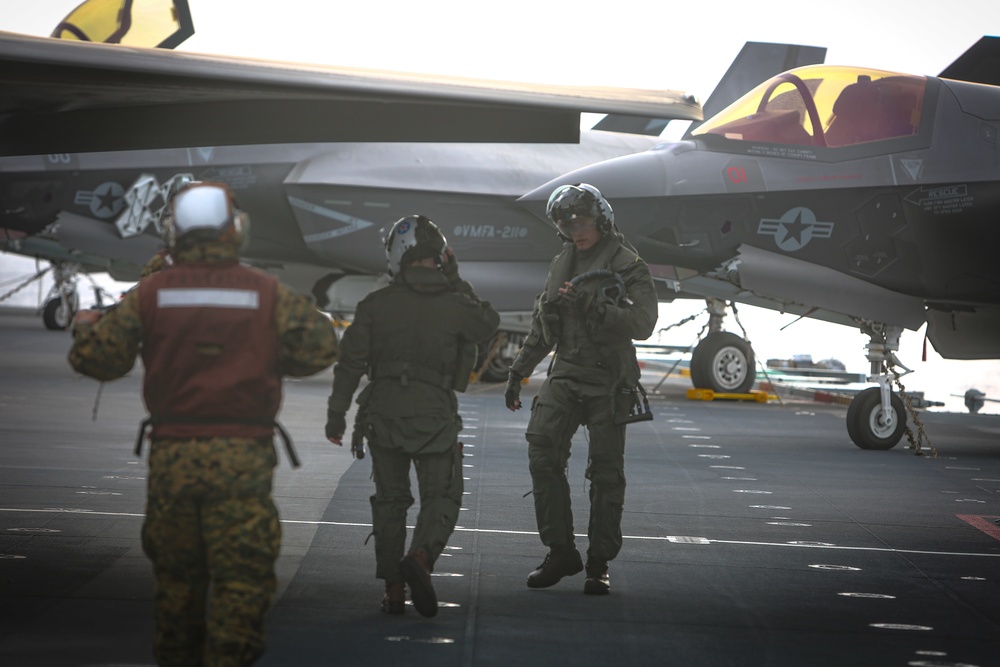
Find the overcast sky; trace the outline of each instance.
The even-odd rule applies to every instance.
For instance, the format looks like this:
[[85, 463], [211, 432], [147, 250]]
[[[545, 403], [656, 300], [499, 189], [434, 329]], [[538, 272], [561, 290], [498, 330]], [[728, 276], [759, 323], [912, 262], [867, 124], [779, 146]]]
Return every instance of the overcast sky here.
[[[359, 0], [335, 2], [324, 0], [189, 0], [196, 34], [179, 48], [183, 50], [382, 69], [428, 72], [474, 77], [588, 85], [679, 89], [706, 97], [746, 41], [785, 42], [828, 47], [827, 62], [903, 71], [915, 74], [936, 74], [984, 34], [1000, 34], [1000, 4], [992, 0], [956, 0], [945, 3], [928, 0], [840, 0], [835, 3], [777, 0], [740, 1], [722, 0], [701, 4], [645, 0], [555, 2], [547, 0], [505, 0], [501, 2], [475, 2], [468, 0]], [[76, 0], [0, 0], [0, 29], [39, 35], [48, 35], [60, 19], [80, 3]]]
[[[776, 0], [682, 3], [648, 0], [553, 2], [545, 0], [505, 0], [499, 3], [470, 0], [355, 0], [348, 2], [289, 0], [267, 3], [256, 0], [189, 0], [196, 33], [179, 50], [356, 67], [559, 84], [676, 89], [706, 99], [746, 41], [781, 42], [827, 47], [827, 63], [854, 65], [919, 74], [937, 74], [985, 34], [1000, 35], [1000, 3], [996, 0], [956, 0], [945, 3], [927, 0], [841, 0], [835, 3]], [[779, 333], [778, 329], [794, 318], [743, 307], [740, 315], [761, 358], [811, 354], [815, 358], [838, 357], [852, 370], [865, 372], [864, 336], [848, 328], [806, 320]], [[906, 332], [899, 358], [918, 371], [905, 382], [909, 389], [923, 389], [935, 400], [975, 385], [990, 395], [1000, 395], [1000, 362], [946, 362], [930, 351], [928, 362], [921, 363], [923, 333]], [[0, 0], [0, 30], [46, 36], [80, 0]], [[698, 308], [697, 304], [665, 307], [661, 326]], [[694, 338], [700, 325], [672, 336], [672, 343]], [[740, 331], [730, 316], [728, 329]], [[963, 410], [960, 399], [948, 407]]]

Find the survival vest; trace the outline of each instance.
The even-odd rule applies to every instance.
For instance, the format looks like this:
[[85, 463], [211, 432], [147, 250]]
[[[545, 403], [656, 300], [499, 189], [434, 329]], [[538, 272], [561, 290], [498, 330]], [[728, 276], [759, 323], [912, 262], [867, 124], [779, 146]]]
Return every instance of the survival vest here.
[[235, 264], [182, 264], [144, 278], [139, 285], [139, 305], [144, 337], [142, 356], [145, 367], [144, 399], [149, 412], [153, 438], [226, 437], [272, 438], [275, 418], [282, 402], [278, 336], [274, 322], [278, 281], [265, 273]]

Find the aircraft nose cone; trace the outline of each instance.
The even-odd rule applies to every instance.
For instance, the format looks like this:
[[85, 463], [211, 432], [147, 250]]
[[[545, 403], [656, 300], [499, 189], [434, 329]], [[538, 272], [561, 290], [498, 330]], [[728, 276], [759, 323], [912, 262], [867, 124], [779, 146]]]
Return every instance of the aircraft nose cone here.
[[660, 197], [670, 192], [665, 159], [667, 152], [659, 150], [652, 150], [608, 160], [575, 170], [550, 181], [523, 195], [518, 202], [544, 218], [547, 200], [555, 188], [567, 184], [587, 183], [599, 189], [614, 208], [616, 202], [627, 198]]

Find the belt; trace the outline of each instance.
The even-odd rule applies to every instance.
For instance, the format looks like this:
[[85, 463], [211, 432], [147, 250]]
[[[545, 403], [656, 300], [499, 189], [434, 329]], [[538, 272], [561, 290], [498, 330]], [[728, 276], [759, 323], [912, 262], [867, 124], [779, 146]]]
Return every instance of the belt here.
[[223, 424], [269, 426], [277, 430], [293, 468], [302, 466], [296, 454], [291, 437], [280, 423], [276, 420], [239, 420], [219, 418], [185, 417], [172, 417], [166, 418], [148, 417], [141, 422], [137, 436], [135, 448], [135, 456], [141, 456], [143, 442], [146, 432], [150, 426], [162, 424]]
[[454, 386], [454, 377], [445, 375], [427, 368], [403, 364], [402, 368], [398, 367], [387, 369], [376, 369], [371, 380], [392, 379], [399, 379], [403, 386], [407, 386], [410, 380], [440, 387], [450, 391]]

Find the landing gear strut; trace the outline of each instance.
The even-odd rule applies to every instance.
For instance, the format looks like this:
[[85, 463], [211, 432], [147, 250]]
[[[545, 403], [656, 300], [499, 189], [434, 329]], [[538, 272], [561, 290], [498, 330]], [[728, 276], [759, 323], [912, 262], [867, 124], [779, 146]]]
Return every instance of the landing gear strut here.
[[874, 323], [865, 323], [861, 330], [870, 337], [867, 357], [871, 365], [869, 381], [878, 383], [878, 387], [873, 387], [863, 390], [852, 399], [846, 415], [848, 435], [859, 448], [871, 450], [887, 450], [893, 448], [901, 439], [906, 429], [906, 413], [902, 399], [891, 390], [891, 381], [899, 376], [890, 370], [899, 365], [907, 373], [912, 372], [900, 363], [894, 354], [899, 348], [899, 338], [902, 332], [902, 328]]

